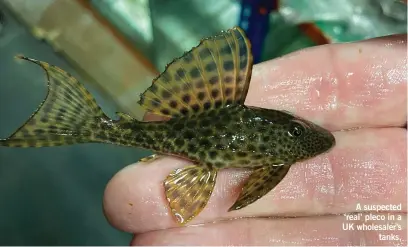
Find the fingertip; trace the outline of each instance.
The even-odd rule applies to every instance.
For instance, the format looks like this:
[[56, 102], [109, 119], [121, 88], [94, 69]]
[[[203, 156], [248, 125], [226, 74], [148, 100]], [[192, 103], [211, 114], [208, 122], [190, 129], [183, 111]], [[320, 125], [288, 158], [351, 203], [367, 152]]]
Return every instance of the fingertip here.
[[[129, 223], [127, 218], [122, 216], [129, 214], [133, 205], [130, 199], [130, 191], [126, 188], [129, 188], [129, 184], [127, 180], [128, 175], [133, 173], [134, 168], [138, 164], [133, 164], [124, 168], [114, 175], [107, 185], [104, 192], [103, 204], [103, 208], [104, 214], [109, 223], [114, 227], [122, 230], [127, 231], [131, 228], [126, 227]], [[123, 201], [128, 201], [127, 205], [123, 205]]]

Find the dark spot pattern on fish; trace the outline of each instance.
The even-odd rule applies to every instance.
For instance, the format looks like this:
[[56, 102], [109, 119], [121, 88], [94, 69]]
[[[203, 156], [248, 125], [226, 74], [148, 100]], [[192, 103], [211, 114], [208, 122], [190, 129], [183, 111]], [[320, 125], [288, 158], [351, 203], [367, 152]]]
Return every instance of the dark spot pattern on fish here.
[[256, 201], [275, 187], [285, 176], [294, 163], [314, 157], [327, 151], [335, 145], [334, 136], [327, 130], [311, 122], [284, 111], [245, 106], [244, 102], [249, 88], [252, 70], [252, 57], [250, 43], [241, 28], [234, 28], [201, 41], [199, 45], [170, 63], [145, 92], [140, 95], [139, 104], [150, 113], [164, 116], [167, 120], [155, 122], [141, 122], [123, 113], [118, 113], [120, 120], [113, 120], [105, 115], [89, 92], [76, 79], [57, 67], [32, 59], [20, 57], [41, 66], [47, 73], [49, 93], [40, 108], [18, 129], [9, 138], [0, 140], [0, 146], [21, 147], [40, 147], [66, 145], [95, 142], [150, 149], [158, 153], [178, 156], [190, 160], [192, 165], [174, 170], [165, 178], [163, 183], [167, 200], [172, 213], [182, 225], [196, 217], [206, 205], [212, 193], [219, 168], [247, 168], [253, 171], [243, 187], [238, 198], [229, 210], [238, 210]]

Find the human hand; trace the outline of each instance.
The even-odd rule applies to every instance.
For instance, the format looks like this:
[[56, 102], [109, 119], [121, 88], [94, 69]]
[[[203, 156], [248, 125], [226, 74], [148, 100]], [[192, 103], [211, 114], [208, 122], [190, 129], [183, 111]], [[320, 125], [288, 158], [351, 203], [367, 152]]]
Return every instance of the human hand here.
[[[180, 228], [170, 212], [163, 188], [163, 179], [176, 168], [188, 165], [188, 161], [170, 157], [163, 157], [150, 163], [130, 165], [114, 176], [107, 186], [104, 199], [105, 214], [110, 223], [118, 229], [135, 234], [131, 245], [360, 245], [407, 245], [406, 224], [407, 170], [407, 132], [405, 128], [407, 116], [407, 42], [406, 35], [385, 37], [356, 43], [327, 45], [307, 49], [254, 66], [251, 83], [245, 104], [265, 108], [289, 110], [334, 132], [337, 144], [330, 152], [304, 162], [294, 164], [285, 178], [275, 189], [254, 203], [240, 210], [227, 212], [228, 208], [234, 203], [245, 180], [250, 175], [248, 171], [228, 169], [219, 173], [213, 194], [205, 209], [193, 220]], [[385, 204], [402, 204], [402, 211], [389, 213], [402, 216], [402, 220], [397, 222], [404, 229], [392, 231], [351, 231], [342, 229], [342, 224], [352, 223], [343, 214], [356, 212], [358, 202], [362, 205]], [[400, 240], [386, 241], [379, 239], [379, 234], [398, 234]], [[296, 218], [278, 218], [281, 216], [290, 216]]]

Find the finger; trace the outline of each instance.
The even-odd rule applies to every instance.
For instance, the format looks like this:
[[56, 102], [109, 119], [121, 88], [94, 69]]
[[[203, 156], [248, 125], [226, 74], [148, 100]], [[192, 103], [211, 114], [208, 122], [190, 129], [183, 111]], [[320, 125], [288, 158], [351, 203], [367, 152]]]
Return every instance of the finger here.
[[[146, 246], [148, 245], [157, 246], [161, 245], [174, 246], [178, 246], [188, 244], [192, 246], [204, 245], [209, 246], [213, 245], [222, 246], [271, 246], [275, 245], [282, 246], [357, 246], [363, 244], [369, 246], [407, 246], [406, 221], [406, 215], [402, 215], [400, 220], [370, 221], [364, 222], [365, 215], [359, 220], [354, 221], [346, 220], [345, 215], [298, 218], [276, 219], [244, 219], [233, 221], [190, 227], [176, 228], [150, 232], [142, 234], [136, 235], [131, 244], [132, 245]], [[386, 225], [388, 223], [394, 225], [399, 225], [402, 229], [394, 229], [386, 231], [374, 230], [358, 230], [356, 226], [364, 224]], [[352, 227], [356, 230], [343, 230], [343, 227], [349, 227], [342, 224], [355, 223]], [[380, 234], [385, 235], [387, 237], [393, 235], [393, 240], [388, 240], [380, 239]], [[293, 233], [296, 228], [296, 234]]]
[[309, 48], [278, 59], [272, 60], [255, 66], [247, 98], [245, 104], [267, 108], [287, 109], [323, 125], [332, 130], [336, 130], [357, 127], [404, 126], [407, 118], [407, 60], [406, 35], [399, 35], [353, 43], [328, 45]]
[[[357, 203], [371, 204], [375, 203], [402, 204], [406, 210], [405, 200], [406, 196], [406, 149], [406, 130], [397, 128], [369, 130], [363, 129], [352, 131], [336, 133], [337, 144], [333, 150], [329, 153], [303, 163], [292, 166], [288, 174], [284, 179], [273, 191], [249, 206], [237, 211], [227, 212], [228, 208], [232, 205], [249, 173], [241, 170], [224, 170], [220, 171], [213, 194], [207, 206], [197, 218], [190, 223], [195, 224], [239, 217], [256, 216], [287, 215], [295, 216], [350, 212], [355, 211]], [[105, 192], [104, 205], [106, 215], [111, 224], [121, 230], [136, 233], [152, 230], [176, 227], [176, 222], [170, 212], [163, 190], [163, 180], [173, 169], [187, 165], [188, 161], [166, 157], [145, 165], [141, 164], [129, 166], [117, 174], [108, 184]]]
[[[309, 56], [303, 56], [303, 58], [310, 58], [310, 49], [309, 51], [305, 51], [306, 55], [309, 54]], [[312, 109], [306, 108], [306, 111], [304, 108], [303, 111], [307, 113], [307, 109], [308, 110], [313, 113], [313, 111], [316, 109]], [[302, 53], [298, 53], [294, 55], [292, 56], [298, 56], [302, 57]], [[286, 102], [287, 105], [292, 105], [289, 103], [293, 103], [290, 101], [291, 100], [287, 101]], [[294, 84], [289, 81], [288, 84], [293, 86]], [[279, 104], [274, 104], [277, 106], [274, 108], [279, 108]], [[396, 85], [400, 85], [402, 84], [397, 81]], [[291, 104], [294, 105], [298, 104], [300, 103], [292, 102], [295, 104]], [[306, 77], [303, 79], [309, 79], [309, 81], [313, 81]], [[255, 79], [260, 76], [258, 75], [259, 76], [254, 76]], [[405, 87], [407, 86], [402, 83], [403, 87]], [[309, 102], [310, 104], [308, 105], [313, 106], [313, 104]], [[376, 122], [377, 124], [379, 123], [374, 121], [373, 123], [375, 124]], [[263, 74], [264, 73], [260, 73], [261, 77]], [[251, 88], [249, 95], [250, 96], [251, 94]], [[305, 70], [310, 72], [310, 68], [308, 71], [307, 69]], [[250, 100], [251, 96], [247, 98]], [[290, 66], [290, 62], [285, 62], [288, 63]], [[310, 75], [306, 74], [306, 75], [310, 77]], [[285, 79], [280, 81], [284, 81], [285, 83]], [[394, 93], [397, 90], [393, 90]], [[322, 107], [316, 107], [319, 109]], [[325, 114], [322, 114], [322, 116], [325, 116]], [[354, 123], [358, 122], [358, 121], [354, 121]], [[273, 104], [271, 104], [269, 105], [273, 106]], [[334, 108], [335, 110], [339, 108]], [[284, 107], [284, 104], [280, 105], [282, 106], [283, 105]], [[284, 59], [284, 61], [282, 63], [286, 61]], [[280, 63], [278, 62], [277, 62], [278, 64]], [[394, 118], [393, 122], [395, 120]], [[164, 174], [163, 178], [165, 176]], [[307, 105], [309, 104], [304, 104]], [[395, 45], [394, 43], [393, 45]], [[285, 91], [284, 89], [283, 91]], [[273, 103], [273, 101], [271, 102]], [[283, 103], [285, 103], [284, 101]], [[403, 105], [405, 105], [404, 103]], [[396, 109], [395, 107], [394, 109]], [[357, 110], [356, 112], [358, 112]], [[357, 119], [358, 120], [358, 116]], [[351, 124], [350, 126], [352, 126]], [[290, 100], [290, 97], [289, 98]], [[406, 102], [406, 99], [405, 100]], [[358, 110], [358, 107], [357, 108]], [[361, 110], [361, 107], [360, 108]], [[166, 171], [167, 173], [167, 170]]]
[[[283, 57], [265, 62], [254, 66], [250, 86], [245, 104], [264, 108], [289, 110], [328, 128], [334, 130], [362, 127], [404, 126], [407, 118], [407, 60], [406, 35], [396, 35], [353, 43], [325, 45], [302, 50]], [[147, 114], [147, 120], [160, 118]]]

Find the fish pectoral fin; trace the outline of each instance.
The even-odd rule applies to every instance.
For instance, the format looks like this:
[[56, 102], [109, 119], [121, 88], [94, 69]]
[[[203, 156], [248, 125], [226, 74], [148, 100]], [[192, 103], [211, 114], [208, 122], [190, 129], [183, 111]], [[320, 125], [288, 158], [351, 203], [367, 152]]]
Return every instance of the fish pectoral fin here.
[[280, 166], [267, 166], [255, 169], [248, 179], [243, 188], [238, 198], [234, 204], [230, 207], [229, 211], [237, 210], [245, 207], [254, 202], [266, 194], [270, 191], [283, 180], [290, 168], [290, 165], [282, 165]]
[[183, 168], [177, 169], [168, 175], [164, 182], [165, 194], [172, 212], [179, 224], [183, 225], [190, 221], [202, 211], [211, 196], [215, 183], [217, 174], [216, 170], [194, 165]]

